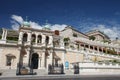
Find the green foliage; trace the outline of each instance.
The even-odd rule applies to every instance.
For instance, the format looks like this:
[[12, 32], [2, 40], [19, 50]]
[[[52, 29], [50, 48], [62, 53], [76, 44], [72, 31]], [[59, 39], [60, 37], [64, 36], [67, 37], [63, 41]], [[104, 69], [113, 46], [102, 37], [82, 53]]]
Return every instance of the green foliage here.
[[65, 42], [68, 42], [70, 39], [68, 36], [66, 39], [65, 37], [63, 41]]
[[109, 41], [104, 39], [102, 42], [107, 43], [105, 42], [111, 43]]
[[7, 40], [18, 41], [18, 37], [7, 37]]
[[95, 40], [95, 37], [93, 36], [89, 36], [89, 40]]

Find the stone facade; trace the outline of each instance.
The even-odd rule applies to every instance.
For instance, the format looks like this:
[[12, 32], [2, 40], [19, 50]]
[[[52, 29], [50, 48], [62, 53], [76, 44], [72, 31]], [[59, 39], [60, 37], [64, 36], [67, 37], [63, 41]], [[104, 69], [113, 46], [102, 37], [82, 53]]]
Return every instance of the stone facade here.
[[[70, 68], [70, 65], [74, 63], [85, 62], [90, 62], [110, 60], [114, 60], [114, 59], [118, 60], [120, 58], [111, 56], [109, 56], [113, 54], [119, 55], [120, 53], [120, 47], [116, 45], [106, 43], [95, 41], [93, 41], [89, 40], [89, 36], [80, 32], [76, 30], [71, 27], [66, 27], [62, 32], [61, 30], [60, 35], [56, 34], [55, 33], [55, 32], [50, 30], [36, 29], [27, 26], [22, 25], [17, 32], [16, 30], [10, 33], [9, 31], [11, 30], [3, 29], [2, 37], [0, 41], [0, 69], [16, 69], [17, 67], [17, 63], [20, 63], [25, 66], [29, 66], [28, 65], [30, 61], [33, 63], [34, 67], [34, 69], [43, 69], [48, 68], [48, 65], [51, 64], [57, 65], [62, 64], [66, 67], [66, 62], [68, 62]], [[65, 43], [64, 38], [68, 38], [69, 36], [69, 40], [66, 42]], [[16, 35], [15, 36], [13, 36], [14, 34], [14, 32], [15, 32]], [[11, 36], [12, 36], [14, 37], [16, 38], [11, 38]], [[108, 56], [109, 55], [105, 55], [109, 53], [110, 55]], [[98, 40], [100, 40], [99, 38]], [[9, 39], [11, 40], [8, 40]]]

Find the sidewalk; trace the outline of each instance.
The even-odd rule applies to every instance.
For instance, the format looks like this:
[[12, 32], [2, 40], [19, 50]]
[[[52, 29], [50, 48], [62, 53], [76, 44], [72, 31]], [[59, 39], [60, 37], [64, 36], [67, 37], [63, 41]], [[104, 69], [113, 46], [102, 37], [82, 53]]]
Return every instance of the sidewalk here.
[[69, 70], [65, 70], [65, 74], [48, 74], [48, 72], [46, 71], [38, 70], [33, 72], [37, 72], [37, 75], [16, 75], [16, 72], [13, 70], [12, 72], [8, 72], [6, 76], [5, 74], [0, 76], [0, 78], [7, 78], [5, 77], [9, 78], [13, 77], [11, 78], [20, 78], [24, 77], [22, 78], [28, 77], [26, 78], [35, 77], [62, 77], [73, 76], [71, 77], [76, 76], [97, 76], [100, 75], [98, 76], [102, 75], [100, 76], [107, 75], [120, 75], [120, 72], [114, 72], [116, 73], [108, 72], [81, 72], [78, 74], [74, 74], [74, 72]]

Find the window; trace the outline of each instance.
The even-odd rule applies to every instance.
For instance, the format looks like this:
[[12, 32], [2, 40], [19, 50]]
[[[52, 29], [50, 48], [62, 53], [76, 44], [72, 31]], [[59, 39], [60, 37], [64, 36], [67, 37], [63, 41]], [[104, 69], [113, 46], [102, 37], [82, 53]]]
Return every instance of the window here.
[[11, 56], [6, 56], [7, 60], [6, 58], [6, 66], [11, 66], [11, 62], [12, 58]]
[[49, 38], [50, 37], [46, 36], [46, 41], [45, 41], [47, 45], [49, 42]]
[[75, 33], [73, 33], [73, 37], [77, 37], [79, 36]]
[[23, 36], [23, 41], [26, 42], [27, 42], [27, 35], [28, 37], [27, 33], [24, 33]]
[[36, 38], [35, 34], [32, 34], [32, 42], [35, 42]]
[[40, 35], [38, 35], [38, 38], [37, 43], [41, 43], [42, 41], [42, 36]]

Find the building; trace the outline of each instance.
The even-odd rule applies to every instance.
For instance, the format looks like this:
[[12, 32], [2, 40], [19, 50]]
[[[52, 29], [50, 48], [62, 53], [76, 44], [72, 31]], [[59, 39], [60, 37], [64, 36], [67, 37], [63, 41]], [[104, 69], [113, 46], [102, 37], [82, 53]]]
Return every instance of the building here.
[[[17, 67], [17, 63], [21, 63], [24, 66], [28, 66], [31, 61], [33, 65], [33, 69], [43, 69], [48, 68], [49, 63], [50, 64], [54, 64], [56, 66], [60, 65], [58, 64], [63, 64], [65, 68], [67, 68], [68, 69], [73, 67], [73, 65], [77, 63], [78, 64], [83, 68], [87, 67], [92, 68], [97, 68], [101, 67], [102, 68], [111, 67], [111, 65], [108, 65], [109, 64], [110, 64], [113, 62], [119, 63], [120, 57], [119, 58], [120, 50], [120, 46], [117, 44], [113, 44], [112, 42], [108, 43], [101, 41], [104, 39], [110, 41], [108, 37], [100, 32], [98, 31], [94, 33], [85, 34], [80, 32], [77, 30], [76, 30], [70, 26], [67, 27], [63, 30], [59, 32], [58, 30], [52, 31], [50, 30], [48, 26], [43, 29], [37, 29], [31, 28], [30, 24], [28, 22], [24, 22], [23, 25], [21, 25], [18, 31], [5, 29], [3, 28], [1, 33], [0, 46], [0, 69], [16, 69]], [[89, 36], [95, 36], [97, 40], [91, 40], [90, 41]], [[107, 62], [107, 65], [108, 66], [105, 66], [99, 65], [99, 63], [106, 64]], [[114, 66], [113, 64], [112, 68], [117, 68], [120, 66]], [[96, 67], [95, 65], [94, 65], [95, 63], [98, 64]]]

